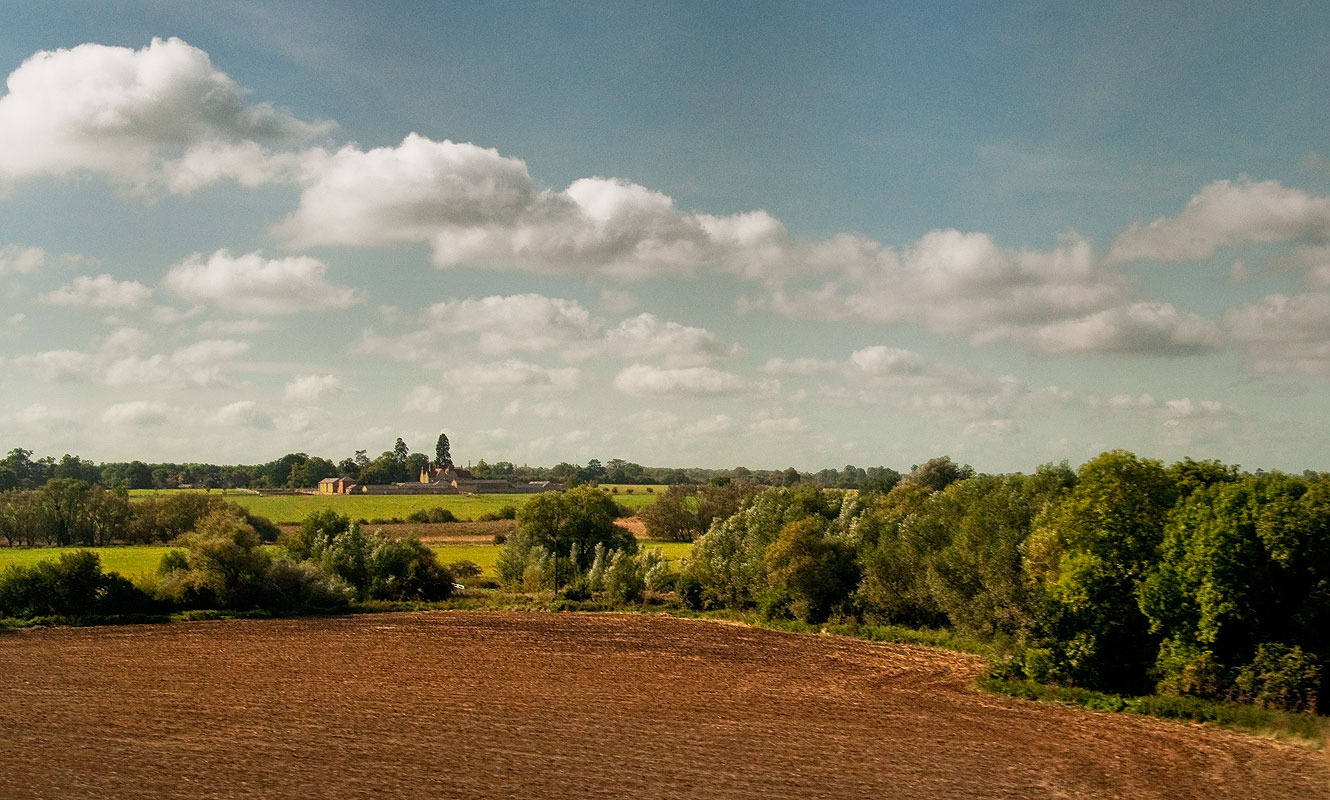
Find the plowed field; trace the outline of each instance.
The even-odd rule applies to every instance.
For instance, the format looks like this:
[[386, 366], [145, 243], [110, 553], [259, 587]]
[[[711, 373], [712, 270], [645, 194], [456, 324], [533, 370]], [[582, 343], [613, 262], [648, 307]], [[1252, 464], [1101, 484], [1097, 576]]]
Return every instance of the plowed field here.
[[236, 621], [108, 628], [33, 630], [0, 635], [0, 798], [766, 798], [1205, 798], [1330, 798], [1330, 767], [1326, 755], [1207, 728], [1026, 703], [979, 694], [966, 687], [981, 665], [972, 657], [924, 649], [772, 632], [704, 622], [640, 616], [461, 612], [371, 615], [318, 620]]

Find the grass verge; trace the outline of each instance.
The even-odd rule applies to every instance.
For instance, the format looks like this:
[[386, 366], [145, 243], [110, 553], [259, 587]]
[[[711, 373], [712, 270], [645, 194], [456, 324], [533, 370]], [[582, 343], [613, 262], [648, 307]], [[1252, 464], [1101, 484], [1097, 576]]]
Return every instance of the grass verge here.
[[1160, 718], [1209, 724], [1253, 735], [1264, 736], [1318, 749], [1324, 747], [1330, 734], [1330, 720], [1322, 716], [1269, 709], [1243, 704], [1207, 700], [1191, 697], [1155, 695], [1139, 696], [1125, 696], [1072, 687], [1050, 686], [1029, 681], [987, 677], [978, 680], [979, 688], [989, 692], [1028, 700], [1054, 702], [1094, 710], [1135, 714]]

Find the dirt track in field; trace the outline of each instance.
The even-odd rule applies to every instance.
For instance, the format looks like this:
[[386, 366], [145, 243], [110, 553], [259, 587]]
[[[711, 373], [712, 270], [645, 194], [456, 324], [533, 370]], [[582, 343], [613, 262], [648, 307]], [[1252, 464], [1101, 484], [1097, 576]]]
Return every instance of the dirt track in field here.
[[974, 658], [941, 651], [766, 631], [699, 621], [619, 615], [438, 612], [307, 620], [237, 621], [83, 629], [30, 630], [0, 635], [0, 798], [624, 798], [1141, 798], [1330, 798], [1330, 762], [1324, 754], [1208, 728], [1020, 702], [976, 693], [966, 687], [980, 667]]

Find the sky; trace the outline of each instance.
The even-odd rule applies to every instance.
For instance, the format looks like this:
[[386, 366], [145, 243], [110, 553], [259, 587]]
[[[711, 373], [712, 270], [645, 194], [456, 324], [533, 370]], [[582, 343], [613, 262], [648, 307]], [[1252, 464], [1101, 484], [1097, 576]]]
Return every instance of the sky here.
[[294, 451], [336, 459], [390, 449], [398, 436], [423, 453], [446, 431], [456, 460], [542, 465], [619, 458], [648, 465], [818, 470], [848, 464], [906, 469], [940, 454], [997, 473], [1124, 449], [1165, 461], [1214, 458], [1249, 469], [1330, 470], [1330, 5], [1317, 2], [968, 3], [26, 2], [0, 3], [0, 397], [2, 446], [109, 461], [265, 462]]

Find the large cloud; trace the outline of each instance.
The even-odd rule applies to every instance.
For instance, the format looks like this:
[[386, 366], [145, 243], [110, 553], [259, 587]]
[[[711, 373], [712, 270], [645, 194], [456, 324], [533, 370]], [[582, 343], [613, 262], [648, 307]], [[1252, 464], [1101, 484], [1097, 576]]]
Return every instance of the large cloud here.
[[1139, 302], [1091, 314], [1081, 318], [1034, 326], [1012, 326], [996, 328], [977, 337], [981, 341], [1008, 339], [1033, 346], [1046, 352], [1059, 353], [1109, 352], [1142, 354], [1183, 355], [1200, 353], [1217, 349], [1221, 340], [1218, 326], [1213, 321], [1195, 314], [1180, 311], [1167, 302]]
[[325, 278], [327, 267], [323, 262], [308, 256], [267, 259], [257, 252], [232, 257], [227, 250], [219, 250], [204, 261], [200, 254], [195, 254], [169, 271], [164, 282], [166, 287], [187, 300], [212, 303], [223, 309], [244, 314], [275, 315], [309, 311], [344, 309], [362, 302], [358, 290], [332, 284]]
[[489, 354], [505, 354], [513, 352], [544, 352], [571, 347], [580, 354], [599, 336], [600, 325], [579, 302], [561, 298], [552, 298], [533, 293], [516, 295], [450, 300], [430, 306], [422, 315], [430, 330], [449, 335], [468, 333], [479, 334], [478, 345], [481, 352]]
[[1294, 374], [1330, 376], [1330, 292], [1309, 292], [1290, 296], [1281, 294], [1269, 295], [1256, 302], [1229, 310], [1222, 318], [1228, 338], [1246, 349], [1246, 367], [1253, 372], [1267, 374]]
[[1254, 182], [1245, 179], [1235, 182], [1225, 180], [1212, 183], [1196, 194], [1178, 216], [1158, 218], [1147, 225], [1136, 224], [1118, 236], [1112, 244], [1109, 257], [1113, 261], [1151, 260], [1166, 261], [1186, 261], [1209, 258], [1219, 247], [1246, 242], [1262, 243], [1326, 239], [1330, 234], [1330, 198], [1313, 196], [1303, 191], [1286, 187], [1274, 180]]
[[235, 367], [238, 358], [250, 350], [250, 343], [237, 340], [206, 339], [178, 348], [170, 353], [140, 354], [133, 351], [149, 343], [149, 339], [139, 331], [122, 327], [108, 336], [97, 353], [68, 350], [54, 350], [13, 358], [10, 363], [33, 370], [50, 382], [92, 382], [114, 387], [130, 387], [166, 390], [224, 385], [229, 384], [225, 372]]
[[705, 329], [662, 320], [650, 313], [643, 314], [624, 320], [616, 327], [605, 332], [604, 339], [607, 354], [628, 358], [659, 358], [669, 367], [701, 366], [732, 353], [734, 348], [725, 346], [715, 335]]
[[368, 331], [357, 349], [362, 352], [386, 355], [397, 360], [434, 364], [448, 359], [454, 352], [469, 345], [462, 337], [476, 335], [475, 348], [485, 355], [507, 355], [515, 353], [556, 353], [569, 362], [595, 357], [616, 357], [626, 359], [655, 359], [674, 367], [703, 365], [735, 352], [706, 329], [663, 320], [647, 312], [612, 325], [594, 316], [578, 301], [527, 293], [514, 295], [449, 300], [429, 306], [419, 316], [417, 329], [392, 338]]
[[299, 247], [326, 244], [359, 245], [429, 242], [437, 266], [466, 265], [639, 278], [662, 273], [690, 273], [703, 268], [757, 275], [765, 273], [787, 256], [790, 239], [782, 224], [763, 212], [718, 216], [678, 211], [670, 197], [630, 182], [586, 177], [557, 192], [533, 181], [524, 162], [472, 144], [436, 141], [411, 133], [398, 146], [364, 150], [348, 145], [329, 158], [303, 193], [298, 210], [277, 227], [277, 232]]
[[250, 185], [295, 177], [302, 159], [293, 152], [271, 153], [265, 146], [299, 142], [328, 129], [329, 123], [306, 123], [267, 104], [246, 104], [243, 90], [224, 74], [213, 67], [206, 52], [173, 38], [155, 39], [141, 50], [84, 43], [71, 49], [37, 52], [7, 77], [7, 94], [0, 98], [0, 188], [43, 175], [62, 176], [83, 171], [97, 173], [140, 191], [189, 191], [213, 180], [228, 178]]
[[935, 229], [902, 254], [868, 239], [841, 236], [810, 249], [806, 258], [811, 267], [797, 279], [768, 281], [761, 296], [748, 300], [744, 307], [767, 310], [794, 318], [919, 325], [935, 332], [980, 335], [1002, 326], [1043, 324], [1094, 314], [1123, 301], [1130, 295], [1121, 276], [1100, 269], [1088, 240], [1069, 234], [1061, 246], [1051, 251], [1011, 250], [999, 247], [987, 234]]
[[451, 366], [445, 373], [450, 389], [463, 393], [486, 389], [543, 388], [557, 390], [570, 390], [576, 388], [580, 380], [580, 370], [573, 368], [546, 368], [536, 364], [516, 359], [510, 359], [499, 362], [487, 363], [468, 363]]
[[733, 396], [751, 393], [760, 387], [735, 374], [707, 367], [674, 368], [669, 369], [634, 363], [620, 372], [613, 380], [614, 387], [622, 393], [637, 396]]

